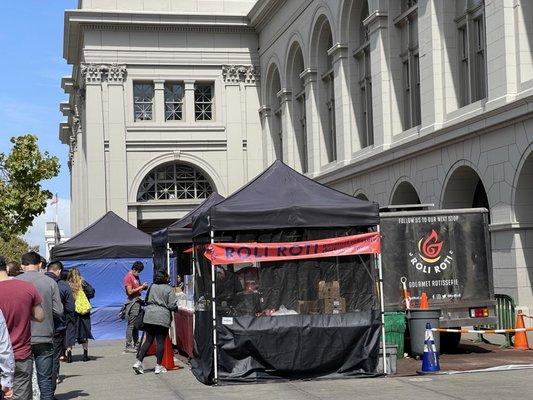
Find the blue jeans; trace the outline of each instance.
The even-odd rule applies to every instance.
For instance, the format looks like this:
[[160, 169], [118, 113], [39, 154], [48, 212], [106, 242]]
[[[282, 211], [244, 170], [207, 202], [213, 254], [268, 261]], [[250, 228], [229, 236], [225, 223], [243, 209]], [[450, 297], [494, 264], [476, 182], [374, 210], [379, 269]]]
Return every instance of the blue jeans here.
[[54, 400], [54, 386], [52, 381], [53, 369], [54, 348], [52, 343], [44, 343], [42, 344], [36, 344], [32, 345], [32, 349], [37, 375], [38, 383], [41, 394], [40, 400]]

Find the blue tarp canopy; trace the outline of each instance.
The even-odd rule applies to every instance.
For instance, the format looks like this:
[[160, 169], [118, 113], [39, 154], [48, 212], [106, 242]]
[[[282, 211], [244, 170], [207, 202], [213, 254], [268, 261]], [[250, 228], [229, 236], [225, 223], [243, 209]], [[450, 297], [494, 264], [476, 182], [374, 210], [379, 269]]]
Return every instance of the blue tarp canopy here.
[[91, 315], [92, 332], [95, 339], [120, 339], [125, 337], [125, 323], [117, 316], [126, 298], [123, 283], [124, 276], [131, 268], [134, 261], [142, 261], [146, 267], [141, 275], [141, 282], [151, 281], [153, 274], [153, 266], [151, 242], [151, 237], [122, 219], [110, 211], [100, 219], [65, 243], [54, 247], [51, 252], [51, 259], [61, 261], [67, 269], [77, 267], [85, 280], [91, 284], [96, 290], [96, 297], [90, 301], [93, 307]]

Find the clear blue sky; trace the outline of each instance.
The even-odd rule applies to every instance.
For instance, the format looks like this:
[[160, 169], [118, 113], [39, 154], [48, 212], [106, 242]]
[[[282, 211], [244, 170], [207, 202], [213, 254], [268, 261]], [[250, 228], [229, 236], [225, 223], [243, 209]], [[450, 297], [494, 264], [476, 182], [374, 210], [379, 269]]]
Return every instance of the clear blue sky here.
[[64, 198], [69, 198], [68, 150], [67, 146], [61, 145], [58, 139], [58, 125], [64, 119], [59, 110], [59, 103], [67, 98], [60, 86], [61, 76], [70, 74], [71, 69], [63, 59], [63, 33], [64, 9], [76, 8], [78, 0], [55, 0], [51, 1], [33, 0], [11, 1], [2, 8], [3, 19], [0, 28], [0, 48], [1, 52], [0, 75], [2, 81], [0, 93], [0, 152], [9, 151], [11, 137], [30, 132], [37, 135], [42, 148], [59, 157], [61, 161], [61, 172], [59, 177], [45, 183], [46, 188]]
[[[60, 158], [61, 164], [61, 174], [56, 178], [44, 183], [45, 187], [54, 193], [58, 193], [62, 200], [60, 210], [60, 226], [69, 232], [68, 212], [69, 194], [68, 148], [58, 141], [58, 125], [64, 119], [59, 110], [59, 103], [67, 99], [60, 86], [61, 76], [70, 75], [71, 69], [63, 59], [63, 44], [64, 10], [77, 8], [77, 0], [21, 0], [11, 1], [2, 8], [2, 23], [0, 27], [0, 49], [1, 53], [0, 72], [1, 81], [0, 100], [0, 152], [7, 152], [10, 148], [9, 138], [26, 133], [32, 133], [38, 135], [41, 148]], [[48, 207], [47, 213], [36, 220], [34, 226], [26, 236], [30, 244], [41, 244], [45, 219], [53, 219], [54, 207]]]

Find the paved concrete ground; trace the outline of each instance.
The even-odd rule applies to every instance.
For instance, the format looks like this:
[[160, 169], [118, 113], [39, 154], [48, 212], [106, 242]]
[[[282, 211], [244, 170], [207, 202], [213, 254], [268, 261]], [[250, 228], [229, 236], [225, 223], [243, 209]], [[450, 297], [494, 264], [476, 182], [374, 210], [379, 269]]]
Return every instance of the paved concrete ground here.
[[[191, 400], [221, 400], [225, 399], [252, 400], [300, 400], [333, 399], [338, 400], [363, 398], [370, 399], [428, 399], [432, 400], [449, 399], [481, 399], [530, 398], [533, 391], [533, 370], [527, 370], [500, 372], [488, 372], [447, 376], [419, 377], [415, 376], [367, 379], [349, 379], [322, 381], [299, 381], [280, 383], [210, 387], [199, 384], [187, 368], [169, 372], [165, 375], [157, 376], [150, 371], [140, 376], [134, 375], [131, 366], [134, 360], [134, 354], [122, 354], [121, 342], [99, 342], [90, 349], [93, 360], [84, 364], [79, 356], [75, 356], [73, 364], [62, 364], [62, 374], [65, 378], [64, 382], [58, 386], [57, 400], [81, 399], [112, 400], [149, 399], [164, 400], [174, 399]], [[146, 361], [147, 370], [153, 368], [155, 357], [149, 357]]]

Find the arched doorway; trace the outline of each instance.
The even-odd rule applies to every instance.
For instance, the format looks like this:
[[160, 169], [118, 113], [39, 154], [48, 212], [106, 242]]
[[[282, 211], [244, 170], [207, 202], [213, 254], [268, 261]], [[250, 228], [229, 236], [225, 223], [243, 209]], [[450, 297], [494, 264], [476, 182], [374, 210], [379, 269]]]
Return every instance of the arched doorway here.
[[481, 207], [489, 209], [489, 203], [485, 188], [479, 176], [475, 170], [468, 166], [461, 166], [452, 173], [444, 190], [444, 194], [442, 198], [442, 208], [448, 209], [459, 208], [474, 208]]
[[392, 197], [390, 205], [404, 205], [421, 204], [420, 199], [415, 189], [412, 184], [406, 181], [402, 181], [396, 188]]

